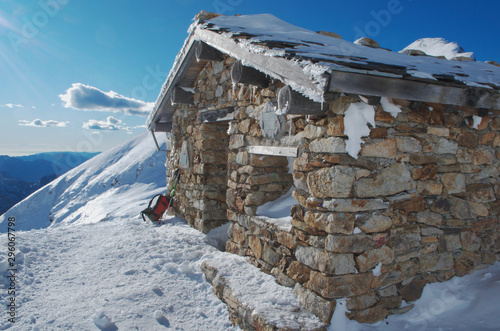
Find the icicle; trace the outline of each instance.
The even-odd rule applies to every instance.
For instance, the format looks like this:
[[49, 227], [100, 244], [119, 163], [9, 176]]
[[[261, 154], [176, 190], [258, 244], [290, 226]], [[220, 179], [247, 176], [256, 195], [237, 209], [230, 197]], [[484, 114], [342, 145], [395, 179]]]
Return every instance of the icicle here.
[[233, 99], [234, 101], [234, 96], [236, 95], [235, 90], [236, 92], [236, 87], [237, 83], [233, 82], [232, 83], [232, 87]]
[[252, 86], [251, 93], [251, 101], [253, 104], [254, 100], [255, 94], [257, 86]]
[[289, 133], [288, 146], [291, 146], [292, 138], [292, 133], [293, 123], [292, 118], [289, 118]]

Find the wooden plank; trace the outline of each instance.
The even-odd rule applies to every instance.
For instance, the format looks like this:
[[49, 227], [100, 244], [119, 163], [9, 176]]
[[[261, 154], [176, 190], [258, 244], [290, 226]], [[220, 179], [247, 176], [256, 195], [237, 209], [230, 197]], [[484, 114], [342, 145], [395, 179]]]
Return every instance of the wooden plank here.
[[300, 65], [294, 65], [293, 62], [284, 58], [265, 56], [261, 54], [254, 53], [240, 46], [233, 40], [212, 31], [200, 29], [195, 29], [195, 35], [208, 44], [237, 59], [243, 60], [243, 65], [251, 64], [255, 68], [259, 70], [273, 78], [281, 80], [286, 84], [292, 87], [300, 87], [304, 90], [308, 90], [310, 95], [314, 95], [317, 101], [321, 101], [323, 93], [327, 88], [328, 81], [326, 80], [320, 84], [317, 84], [312, 81], [309, 75], [305, 73]]
[[298, 115], [320, 115], [325, 113], [329, 109], [329, 105], [327, 103], [323, 103], [315, 102], [297, 92], [292, 90], [289, 86], [284, 86], [279, 90], [278, 95], [278, 108], [281, 114]]
[[248, 152], [252, 154], [271, 155], [276, 156], [293, 157], [297, 157], [298, 153], [298, 147], [292, 147], [270, 146], [249, 146], [248, 148]]
[[202, 123], [217, 122], [227, 121], [235, 119], [234, 118], [233, 114], [234, 110], [234, 106], [229, 108], [220, 109], [214, 110], [204, 110], [199, 112], [200, 119]]
[[453, 105], [492, 109], [500, 109], [500, 95], [494, 91], [489, 91], [484, 89], [451, 87], [451, 86], [439, 85], [416, 81], [386, 77], [381, 77], [349, 72], [341, 72], [335, 71], [331, 76], [330, 91], [394, 98]]
[[190, 104], [190, 105], [194, 104], [194, 93], [189, 91], [187, 91], [183, 88], [179, 86], [177, 86], [172, 89], [171, 98], [171, 103], [174, 104]]
[[263, 88], [268, 87], [270, 78], [265, 74], [258, 70], [254, 68], [245, 66], [238, 60], [233, 65], [231, 69], [231, 77], [233, 84], [240, 83], [246, 85], [252, 85], [257, 86]]
[[155, 124], [155, 129], [152, 131], [157, 132], [167, 132], [171, 130], [172, 128], [172, 122], [166, 122], [164, 123], [158, 122], [156, 123]]
[[197, 61], [203, 60], [216, 61], [221, 61], [225, 58], [223, 58], [223, 54], [218, 50], [200, 41], [196, 46], [196, 50], [195, 53]]
[[191, 34], [186, 41], [184, 46], [177, 56], [178, 62], [175, 63], [164, 85], [157, 102], [153, 111], [147, 119], [146, 124], [151, 131], [162, 131], [162, 129], [157, 128], [157, 123], [162, 118], [171, 118], [171, 112], [173, 112], [173, 108], [170, 101], [173, 87], [179, 84], [179, 83], [183, 78], [185, 74], [189, 69], [195, 57], [195, 47], [197, 42], [193, 34]]

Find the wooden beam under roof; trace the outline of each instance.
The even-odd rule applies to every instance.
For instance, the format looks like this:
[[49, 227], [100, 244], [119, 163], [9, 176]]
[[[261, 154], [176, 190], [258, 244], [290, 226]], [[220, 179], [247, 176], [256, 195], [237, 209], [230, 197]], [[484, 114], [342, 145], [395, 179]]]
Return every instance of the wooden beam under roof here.
[[352, 72], [348, 72], [334, 71], [331, 75], [330, 85], [329, 90], [331, 91], [373, 96], [386, 97], [444, 104], [500, 110], [500, 94], [495, 90], [484, 89], [465, 86], [461, 87], [434, 84], [426, 82], [409, 80], [401, 78], [383, 77]]

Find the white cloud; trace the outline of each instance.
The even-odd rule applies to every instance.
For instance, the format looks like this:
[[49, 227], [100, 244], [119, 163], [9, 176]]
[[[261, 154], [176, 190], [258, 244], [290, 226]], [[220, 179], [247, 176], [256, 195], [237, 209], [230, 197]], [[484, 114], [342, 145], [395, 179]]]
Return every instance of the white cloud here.
[[75, 83], [63, 94], [59, 95], [60, 99], [65, 102], [64, 107], [80, 110], [106, 111], [113, 112], [118, 112], [130, 115], [148, 116], [152, 109], [153, 109], [154, 103], [147, 103], [143, 101], [131, 98], [129, 98], [112, 91], [104, 92], [95, 87], [90, 86], [79, 83]]
[[39, 119], [36, 119], [32, 121], [23, 120], [19, 120], [18, 123], [19, 126], [23, 126], [40, 127], [44, 128], [49, 127], [66, 127], [66, 124], [70, 122], [60, 122], [53, 120], [44, 121]]
[[108, 116], [110, 117], [107, 117], [106, 121], [102, 121], [91, 119], [87, 122], [84, 122], [82, 127], [86, 129], [93, 130], [108, 130], [112, 131], [119, 130], [125, 130], [127, 129], [123, 127], [120, 125], [124, 123], [121, 120], [117, 119], [112, 116]]
[[8, 103], [6, 104], [0, 105], [0, 107], [13, 108], [22, 108], [23, 106], [18, 104]]

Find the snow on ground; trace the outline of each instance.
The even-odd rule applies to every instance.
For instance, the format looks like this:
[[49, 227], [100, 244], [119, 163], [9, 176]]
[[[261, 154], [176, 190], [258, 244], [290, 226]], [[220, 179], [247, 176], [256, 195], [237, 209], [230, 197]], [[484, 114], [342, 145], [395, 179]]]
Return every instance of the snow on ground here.
[[[144, 223], [135, 212], [129, 220], [119, 219], [91, 224], [71, 225], [17, 233], [16, 241], [18, 250], [17, 255], [16, 293], [17, 313], [16, 324], [8, 330], [99, 330], [98, 325], [107, 330], [163, 330], [167, 328], [175, 330], [230, 330], [236, 328], [231, 327], [226, 307], [213, 293], [211, 285], [205, 281], [200, 266], [204, 259], [213, 258], [222, 253], [208, 244], [210, 238], [177, 219], [173, 219], [160, 226]], [[1, 295], [0, 306], [6, 307], [8, 298], [6, 294], [7, 279], [3, 277], [0, 281]], [[13, 324], [8, 321], [3, 307], [0, 322], [0, 329], [6, 329]], [[2, 276], [7, 274], [4, 263], [0, 268]], [[0, 242], [6, 243], [6, 234], [1, 234]], [[107, 322], [106, 315], [112, 323]]]
[[467, 330], [473, 331], [480, 330], [499, 330], [500, 320], [499, 308], [500, 288], [500, 261], [489, 268], [477, 271], [472, 274], [461, 277], [455, 277], [446, 282], [429, 284], [425, 287], [421, 298], [415, 302], [415, 307], [406, 314], [389, 316], [386, 320], [370, 325], [362, 325], [356, 322], [346, 319], [344, 314], [346, 311], [345, 300], [337, 302], [337, 308], [334, 314], [329, 331], [361, 331], [380, 330], [389, 331], [412, 330], [429, 330], [444, 331]]

